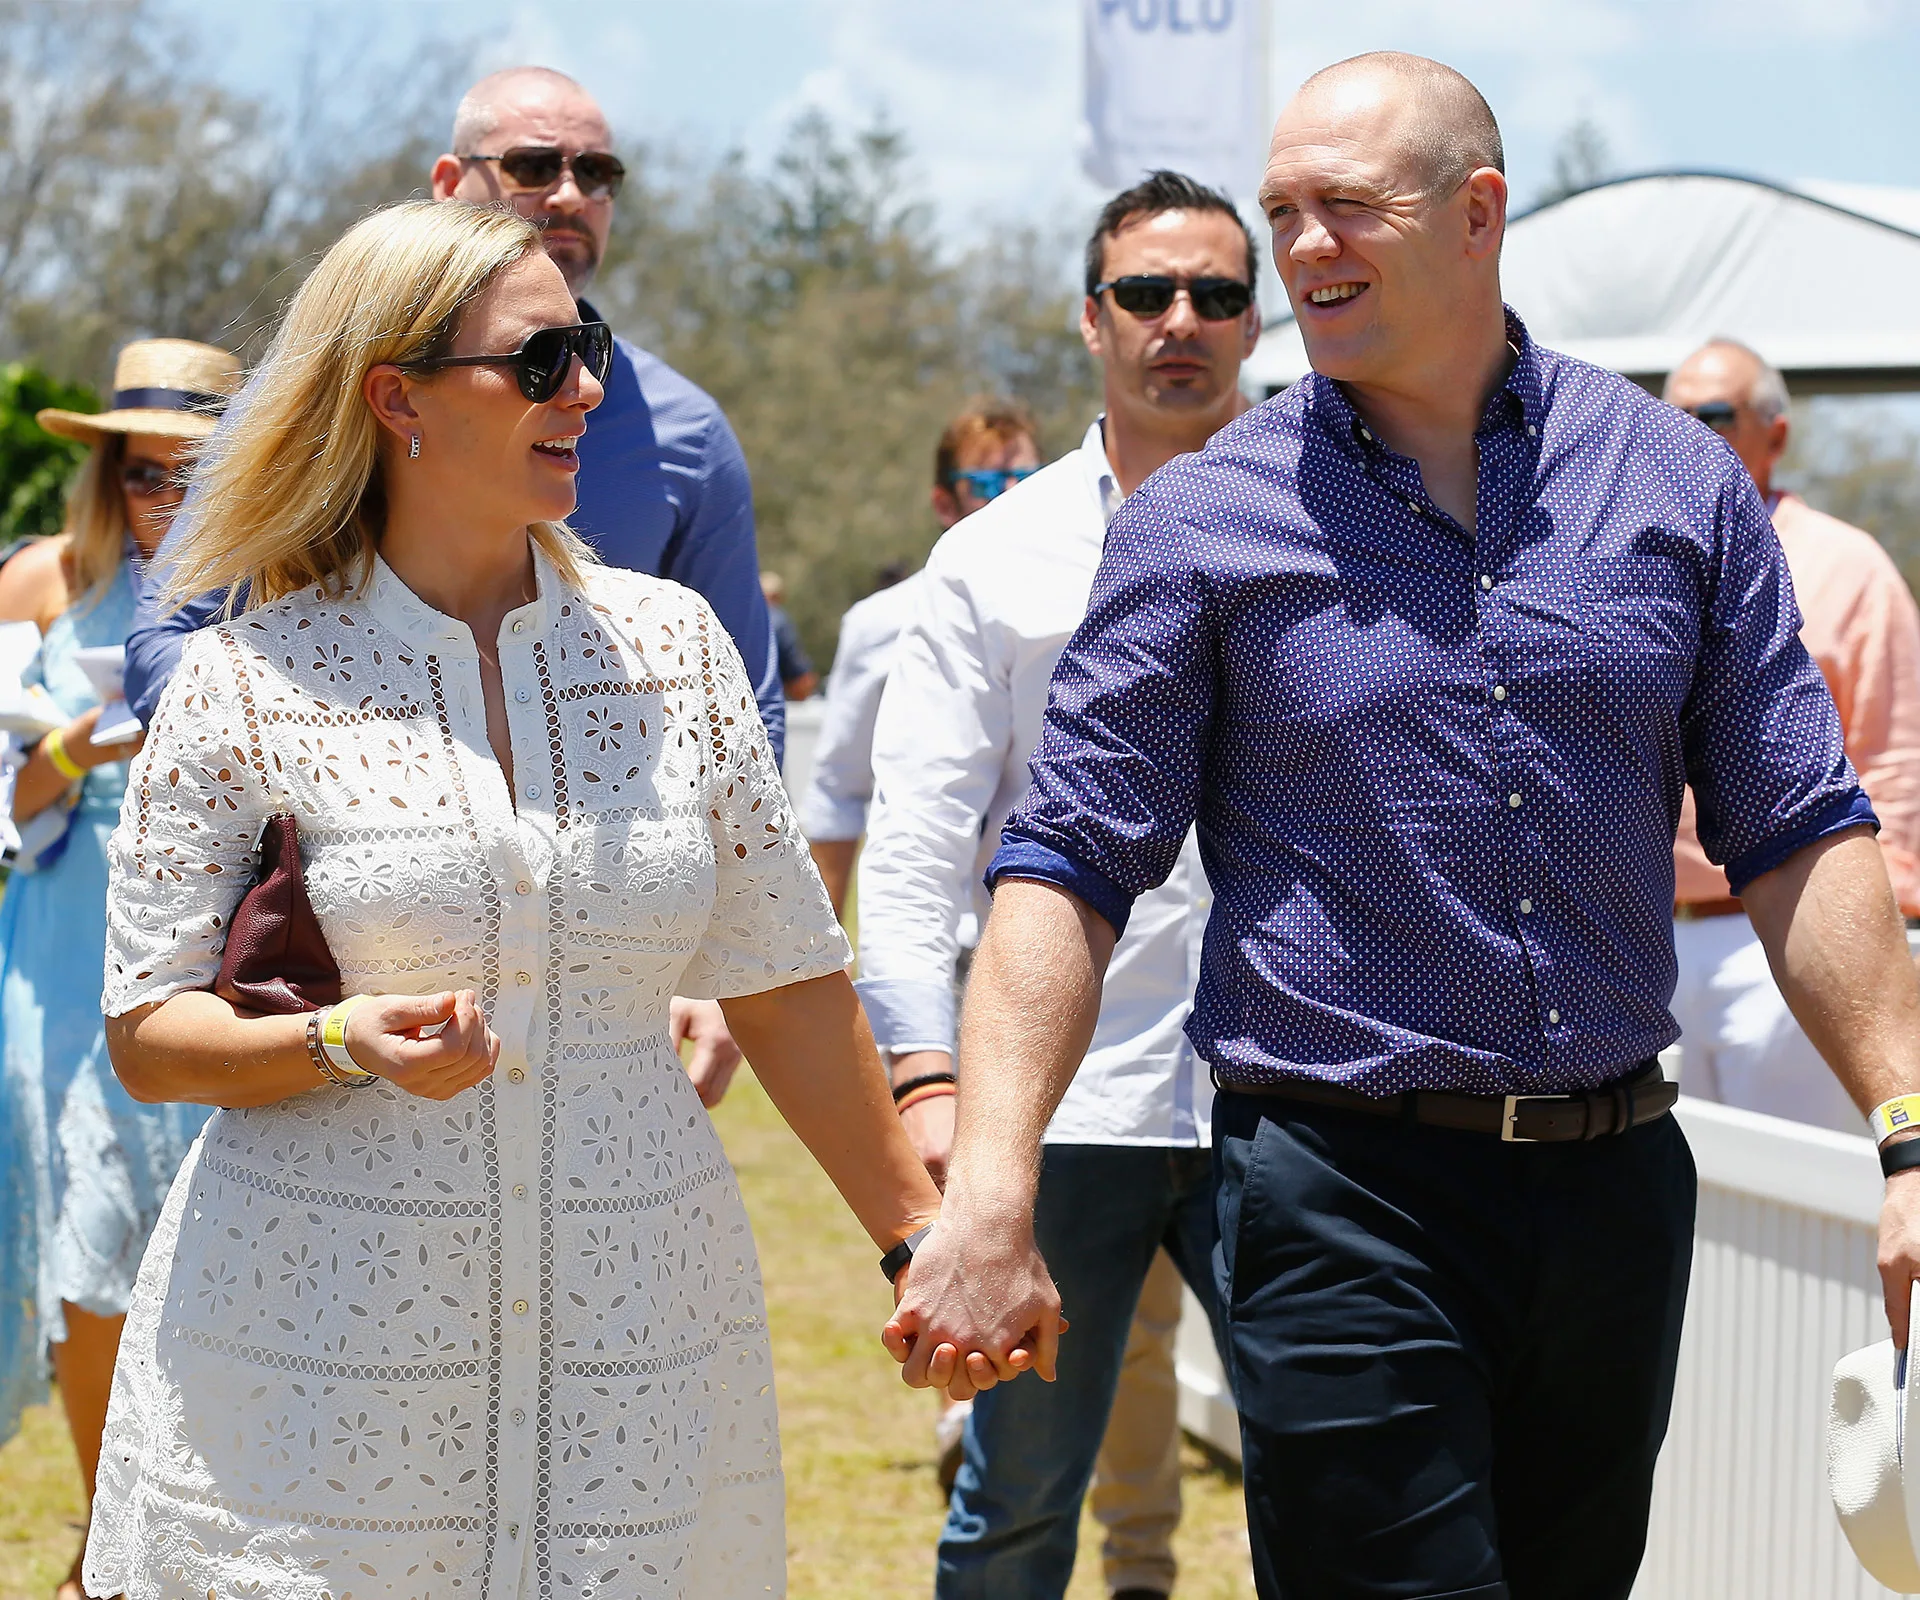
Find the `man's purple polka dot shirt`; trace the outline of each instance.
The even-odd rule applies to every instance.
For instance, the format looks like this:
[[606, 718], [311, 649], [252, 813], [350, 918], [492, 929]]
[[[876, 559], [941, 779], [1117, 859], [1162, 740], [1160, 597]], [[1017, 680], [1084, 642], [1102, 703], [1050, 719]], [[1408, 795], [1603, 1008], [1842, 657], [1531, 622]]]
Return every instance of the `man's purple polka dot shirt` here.
[[1364, 1091], [1567, 1092], [1611, 1081], [1673, 1041], [1672, 845], [1685, 782], [1696, 788], [1703, 844], [1738, 889], [1817, 838], [1876, 820], [1846, 758], [1830, 692], [1805, 650], [1782, 552], [1748, 473], [1713, 433], [1620, 377], [1536, 346], [1509, 313], [1515, 364], [1481, 420], [1476, 536], [1469, 534], [1426, 495], [1417, 466], [1374, 439], [1337, 384], [1313, 374], [1151, 477], [1113, 519], [1087, 617], [1059, 661], [1029, 796], [1008, 824], [990, 874], [1056, 882], [1122, 928], [1133, 898], [1163, 880], [1196, 822], [1214, 898], [1189, 1036], [1226, 1084], [1312, 1076]]

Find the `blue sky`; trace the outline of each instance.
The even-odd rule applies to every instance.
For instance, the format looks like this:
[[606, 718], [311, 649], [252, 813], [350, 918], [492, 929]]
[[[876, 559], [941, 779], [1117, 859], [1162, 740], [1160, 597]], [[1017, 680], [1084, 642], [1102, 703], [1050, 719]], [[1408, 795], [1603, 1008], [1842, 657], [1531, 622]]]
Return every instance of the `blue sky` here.
[[[958, 229], [1006, 213], [1079, 222], [1098, 195], [1077, 170], [1075, 137], [1080, 87], [1078, 0], [403, 0], [166, 0], [206, 49], [208, 62], [237, 87], [271, 96], [289, 82], [317, 23], [398, 60], [417, 60], [450, 39], [477, 38], [487, 65], [530, 59], [571, 71], [598, 94], [620, 131], [717, 151], [736, 145], [761, 153], [798, 110], [811, 105], [857, 121], [882, 108], [911, 136], [920, 181]], [[1275, 105], [1311, 69], [1368, 48], [1404, 48], [1435, 55], [1466, 71], [1489, 97], [1505, 129], [1516, 194], [1523, 201], [1544, 182], [1558, 136], [1583, 113], [1603, 127], [1619, 167], [1724, 167], [1787, 180], [1818, 178], [1920, 186], [1920, 7], [1907, 0], [1272, 0], [1272, 80]]]

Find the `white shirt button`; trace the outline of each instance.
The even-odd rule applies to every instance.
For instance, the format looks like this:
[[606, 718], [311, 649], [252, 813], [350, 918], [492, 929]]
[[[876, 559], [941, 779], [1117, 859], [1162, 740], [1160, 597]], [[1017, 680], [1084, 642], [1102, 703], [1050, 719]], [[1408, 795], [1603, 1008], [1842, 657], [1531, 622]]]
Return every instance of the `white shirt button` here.
[[1531, 914], [1533, 907], [1530, 898], [1522, 898], [1519, 903], [1519, 909], [1522, 914]]
[[516, 884], [516, 893], [522, 896], [531, 895], [533, 887], [529, 881], [523, 880]]
[[1560, 1012], [1556, 1009], [1550, 1009], [1548, 1013], [1548, 1023], [1557, 1025], [1560, 1021]]
[[516, 973], [516, 981], [519, 986], [527, 986], [531, 984], [533, 980], [530, 972], [522, 970]]
[[517, 1198], [524, 1198], [526, 1194], [526, 1187], [522, 1184], [517, 1184], [513, 1186], [512, 1194]]
[[511, 1081], [517, 1083], [524, 1082], [526, 1077], [526, 1073], [524, 1069], [518, 1067], [510, 1068], [508, 1075]]
[[1510, 808], [1519, 808], [1523, 803], [1523, 796], [1516, 792], [1509, 795], [1508, 802]]
[[515, 696], [516, 702], [525, 703], [530, 700], [530, 691], [524, 688], [516, 690]]
[[1362, 426], [1359, 430], [1361, 437], [1368, 442], [1372, 442], [1373, 436], [1368, 428]]
[[1530, 438], [1537, 437], [1537, 426], [1529, 424], [1526, 430], [1527, 434]]
[[1490, 590], [1493, 585], [1493, 581], [1490, 575], [1486, 574], [1482, 574], [1479, 579], [1480, 586], [1484, 590]]
[[524, 1298], [513, 1302], [513, 1310], [516, 1315], [526, 1315], [529, 1309], [529, 1304]]
[[1493, 698], [1497, 701], [1504, 701], [1508, 695], [1504, 685], [1496, 685], [1493, 690]]
[[1420, 514], [1420, 507], [1416, 501], [1410, 498], [1405, 502], [1409, 511], [1417, 515]]

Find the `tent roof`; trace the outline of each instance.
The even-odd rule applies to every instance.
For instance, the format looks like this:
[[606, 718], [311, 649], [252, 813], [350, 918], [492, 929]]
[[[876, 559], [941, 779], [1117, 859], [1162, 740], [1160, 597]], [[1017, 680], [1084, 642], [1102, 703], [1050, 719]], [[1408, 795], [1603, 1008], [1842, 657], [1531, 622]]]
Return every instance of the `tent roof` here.
[[[1502, 259], [1503, 292], [1541, 343], [1652, 384], [1709, 338], [1728, 335], [1752, 345], [1780, 368], [1796, 393], [1920, 390], [1920, 191], [1849, 184], [1808, 184], [1798, 191], [1746, 176], [1671, 171], [1610, 180], [1520, 215], [1509, 226]], [[1297, 324], [1289, 315], [1270, 323], [1243, 374], [1249, 388], [1266, 390], [1296, 381], [1308, 368]]]

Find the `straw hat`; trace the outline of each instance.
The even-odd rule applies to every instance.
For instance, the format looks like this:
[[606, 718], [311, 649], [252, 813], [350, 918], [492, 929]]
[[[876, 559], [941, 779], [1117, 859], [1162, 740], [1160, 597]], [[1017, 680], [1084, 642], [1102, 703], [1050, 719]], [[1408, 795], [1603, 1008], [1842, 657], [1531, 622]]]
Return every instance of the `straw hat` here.
[[[1904, 1595], [1920, 1592], [1920, 1562], [1911, 1530], [1920, 1525], [1920, 1465], [1911, 1479], [1904, 1476], [1904, 1447], [1920, 1437], [1920, 1381], [1909, 1382], [1911, 1360], [1888, 1340], [1843, 1357], [1834, 1370], [1827, 1438], [1828, 1476], [1831, 1497], [1850, 1546], [1866, 1571], [1886, 1587]], [[1915, 1294], [1908, 1352], [1920, 1350], [1920, 1294]]]
[[188, 340], [158, 339], [133, 342], [122, 349], [115, 364], [112, 409], [95, 415], [50, 407], [37, 413], [37, 422], [46, 431], [92, 445], [105, 435], [142, 433], [180, 438], [202, 438], [213, 433], [221, 409], [240, 386], [243, 377], [237, 357], [224, 349]]

